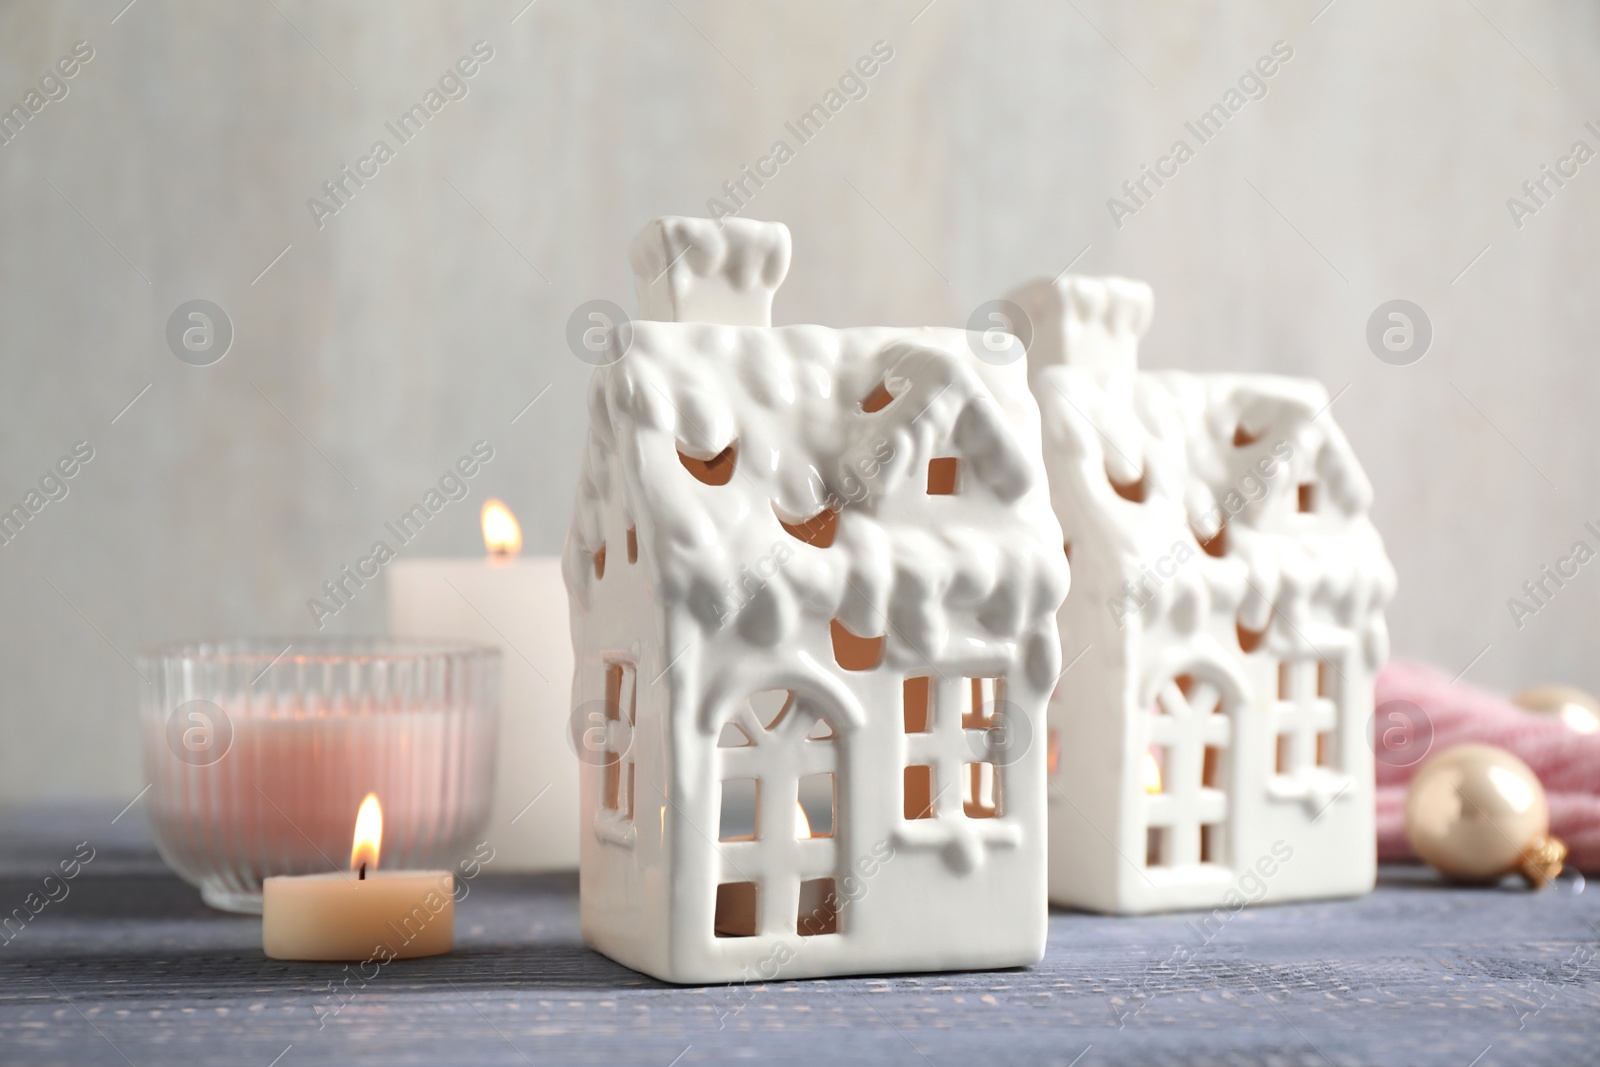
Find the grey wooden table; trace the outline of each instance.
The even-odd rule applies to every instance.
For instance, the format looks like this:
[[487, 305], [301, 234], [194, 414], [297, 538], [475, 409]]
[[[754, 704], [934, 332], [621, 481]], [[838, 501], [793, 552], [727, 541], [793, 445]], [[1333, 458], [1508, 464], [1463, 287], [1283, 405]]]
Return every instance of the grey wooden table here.
[[19, 907], [79, 841], [93, 841], [95, 860], [0, 947], [0, 1064], [217, 1064], [288, 1067], [310, 1064], [639, 1064], [657, 1067], [738, 1060], [772, 1064], [1000, 1065], [1005, 1064], [1444, 1065], [1600, 1065], [1600, 890], [1449, 889], [1415, 868], [1386, 869], [1377, 892], [1363, 900], [1247, 910], [1205, 939], [1188, 916], [1124, 919], [1053, 913], [1047, 958], [1036, 968], [998, 972], [875, 977], [714, 988], [676, 988], [640, 976], [586, 949], [579, 938], [574, 876], [481, 876], [459, 908], [457, 951], [449, 957], [392, 964], [365, 986], [355, 980], [341, 1010], [328, 985], [345, 974], [337, 965], [285, 964], [262, 957], [257, 920], [213, 912], [160, 865], [137, 809], [112, 824], [107, 813], [56, 811], [0, 814], [0, 913]]

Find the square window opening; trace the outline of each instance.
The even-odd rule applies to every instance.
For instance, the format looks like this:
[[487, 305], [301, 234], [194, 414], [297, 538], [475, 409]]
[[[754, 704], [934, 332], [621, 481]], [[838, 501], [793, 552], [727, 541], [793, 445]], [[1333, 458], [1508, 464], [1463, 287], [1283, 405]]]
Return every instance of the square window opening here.
[[930, 460], [928, 466], [927, 495], [952, 495], [958, 492], [960, 476], [960, 460], [955, 457], [938, 457]]
[[835, 881], [832, 877], [802, 881], [800, 888], [797, 927], [798, 936], [815, 936], [839, 933], [839, 908], [840, 902], [835, 889]]
[[1333, 763], [1333, 737], [1331, 732], [1324, 731], [1316, 734], [1316, 765], [1320, 767], [1331, 767]]
[[931, 818], [935, 816], [934, 805], [933, 774], [934, 768], [930, 765], [912, 765], [904, 769], [904, 817], [909, 820]]
[[1168, 841], [1170, 834], [1170, 828], [1152, 826], [1147, 828], [1146, 857], [1146, 865], [1151, 868], [1167, 865]]
[[734, 778], [725, 780], [721, 784], [719, 831], [719, 841], [755, 840], [759, 834], [760, 779], [754, 778]]
[[904, 731], [908, 734], [929, 732], [931, 724], [931, 679], [927, 676], [912, 676], [905, 678], [903, 686], [903, 707]]
[[962, 717], [962, 728], [986, 730], [996, 726], [995, 716], [1004, 699], [1005, 685], [1003, 677], [973, 677], [968, 679], [968, 702]]
[[1222, 852], [1221, 848], [1222, 834], [1221, 824], [1202, 824], [1200, 828], [1200, 863], [1222, 863]]
[[607, 753], [607, 760], [603, 765], [602, 803], [605, 808], [611, 810], [619, 810], [621, 803], [621, 758], [613, 753]]
[[1204, 751], [1202, 769], [1202, 786], [1206, 788], [1218, 789], [1222, 788], [1222, 771], [1223, 751], [1220, 746], [1212, 745], [1206, 745]]
[[1290, 663], [1285, 661], [1278, 664], [1278, 696], [1280, 700], [1292, 700], [1293, 689], [1292, 682], [1292, 672]]
[[1146, 795], [1158, 795], [1167, 791], [1168, 754], [1166, 746], [1152, 744], [1145, 752], [1142, 768], [1142, 778]]
[[966, 763], [963, 768], [963, 807], [967, 818], [996, 818], [1000, 813], [1000, 791], [996, 767], [993, 763], [985, 762]]
[[1293, 738], [1291, 734], [1278, 734], [1276, 746], [1276, 759], [1275, 764], [1276, 772], [1281, 775], [1290, 773], [1293, 767]]
[[798, 794], [799, 816], [796, 821], [796, 836], [802, 838], [809, 837], [816, 838], [833, 836], [835, 832], [837, 803], [835, 776], [830, 772], [803, 776], [799, 779]]
[[757, 910], [758, 894], [756, 884], [752, 882], [720, 883], [717, 888], [714, 917], [714, 934], [718, 937], [753, 937], [757, 932]]
[[1300, 483], [1298, 487], [1297, 498], [1298, 511], [1302, 513], [1313, 513], [1316, 509], [1316, 483]]
[[636, 672], [633, 664], [628, 662], [614, 662], [606, 664], [604, 708], [606, 720], [619, 722], [625, 714], [630, 725], [636, 722]]

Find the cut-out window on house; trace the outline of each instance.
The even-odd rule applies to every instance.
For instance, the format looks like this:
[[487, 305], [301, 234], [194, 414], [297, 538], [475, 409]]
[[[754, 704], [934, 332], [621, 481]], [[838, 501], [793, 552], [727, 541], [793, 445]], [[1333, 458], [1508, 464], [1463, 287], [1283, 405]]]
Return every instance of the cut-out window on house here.
[[603, 804], [607, 809], [621, 810], [621, 786], [622, 760], [614, 755], [609, 755], [603, 766]]
[[806, 741], [833, 741], [837, 739], [837, 733], [825, 719], [817, 718], [811, 729], [806, 735]]
[[960, 475], [960, 460], [956, 457], [940, 457], [929, 460], [927, 475], [927, 495], [951, 495], [958, 492]]
[[754, 742], [741, 727], [732, 722], [724, 723], [719, 735], [718, 742], [718, 748], [738, 748], [751, 746]]
[[1334, 664], [1326, 660], [1302, 658], [1282, 661], [1279, 665], [1278, 700], [1273, 704], [1272, 720], [1275, 737], [1273, 763], [1275, 774], [1290, 776], [1311, 768], [1338, 769], [1338, 706], [1336, 698], [1338, 675]]
[[797, 836], [816, 838], [830, 837], [834, 835], [837, 803], [835, 777], [832, 773], [820, 773], [800, 777], [798, 785], [798, 802], [804, 815], [804, 824], [797, 820]]
[[1199, 858], [1201, 863], [1215, 863], [1222, 862], [1221, 848], [1222, 828], [1220, 824], [1203, 824], [1200, 828], [1200, 845]]
[[968, 696], [967, 703], [963, 710], [962, 729], [988, 730], [996, 725], [996, 716], [1004, 699], [1004, 680], [996, 677], [973, 677], [965, 680]]
[[732, 477], [736, 466], [737, 448], [736, 443], [730, 443], [725, 449], [708, 459], [699, 458], [686, 454], [680, 447], [678, 454], [681, 463], [696, 479], [707, 485], [720, 486], [728, 484]]
[[637, 531], [635, 526], [629, 526], [626, 531], [627, 559], [630, 564], [636, 564], [638, 557], [638, 552]]
[[883, 659], [885, 637], [864, 637], [857, 635], [836, 618], [830, 624], [833, 649], [836, 661], [841, 668], [848, 671], [865, 671], [877, 667]]
[[759, 835], [760, 780], [755, 778], [734, 778], [725, 780], [721, 784], [719, 831], [719, 841], [735, 841], [756, 840]]
[[606, 547], [603, 543], [594, 553], [592, 559], [594, 572], [597, 579], [602, 579], [604, 576], [606, 560]]
[[1143, 803], [1147, 833], [1147, 864], [1183, 869], [1208, 861], [1204, 854], [1207, 841], [1217, 842], [1216, 833], [1203, 828], [1225, 823], [1232, 795], [1226, 783], [1236, 697], [1228, 696], [1233, 691], [1209, 673], [1182, 673], [1175, 675], [1159, 686], [1145, 721], [1147, 747], [1142, 754]]
[[1233, 447], [1245, 447], [1258, 441], [1264, 436], [1264, 432], [1252, 432], [1246, 429], [1244, 425], [1241, 423], [1236, 425], [1232, 440]]
[[1167, 791], [1168, 782], [1167, 771], [1168, 765], [1167, 748], [1163, 745], [1151, 745], [1147, 750], [1142, 771], [1144, 790], [1147, 795], [1158, 795]]
[[603, 808], [621, 813], [626, 820], [633, 818], [634, 765], [630, 742], [631, 730], [637, 719], [637, 693], [635, 667], [632, 663], [619, 661], [606, 663], [604, 675], [604, 746], [601, 769], [601, 803]]
[[758, 898], [757, 887], [754, 882], [720, 883], [717, 888], [714, 918], [714, 932], [716, 937], [753, 937], [757, 932], [757, 908]]
[[1239, 620], [1236, 624], [1237, 637], [1241, 651], [1247, 654], [1257, 651], [1265, 639], [1267, 632], [1267, 625], [1259, 631], [1254, 631], [1247, 628], [1243, 621]]
[[887, 407], [895, 398], [889, 391], [885, 382], [880, 382], [867, 397], [862, 400], [861, 405], [862, 410], [867, 413], [875, 413]]
[[908, 734], [917, 734], [929, 732], [931, 724], [931, 679], [927, 676], [909, 676], [903, 682], [903, 714], [904, 732]]
[[1061, 752], [1061, 744], [1060, 731], [1052, 728], [1048, 731], [1047, 754], [1047, 775], [1054, 776], [1058, 771], [1060, 766]]
[[1201, 548], [1206, 554], [1215, 558], [1222, 558], [1226, 556], [1228, 544], [1228, 525], [1223, 519], [1215, 533], [1210, 538], [1202, 537], [1198, 531], [1192, 531]]
[[1316, 511], [1316, 483], [1299, 483], [1297, 490], [1297, 499], [1298, 511], [1302, 513], [1310, 513]]
[[821, 548], [831, 547], [835, 538], [840, 515], [839, 511], [831, 507], [825, 506], [810, 517], [794, 523], [788, 521], [775, 511], [775, 515], [782, 529], [791, 536], [808, 544]]
[[1112, 476], [1107, 467], [1106, 475], [1109, 483], [1117, 495], [1128, 501], [1136, 503], [1143, 503], [1147, 496], [1147, 477], [1143, 471], [1135, 481], [1129, 482], [1120, 482]]
[[815, 936], [839, 933], [839, 900], [835, 888], [835, 880], [831, 877], [803, 881], [800, 886], [797, 931], [798, 936]]
[[794, 692], [784, 689], [769, 689], [755, 692], [749, 698], [750, 707], [758, 723], [768, 732], [777, 728], [795, 705]]
[[1168, 840], [1171, 828], [1158, 826], [1151, 826], [1147, 828], [1146, 839], [1146, 867], [1159, 867], [1167, 864]]
[[974, 762], [963, 765], [963, 809], [968, 818], [996, 818], [1000, 813], [1000, 794], [995, 765], [989, 762]]
[[904, 768], [904, 818], [909, 819], [922, 819], [934, 817], [934, 768], [930, 765], [911, 765]]
[[1217, 745], [1207, 745], [1204, 750], [1201, 783], [1204, 788], [1220, 789], [1223, 785], [1222, 778], [1223, 748]]

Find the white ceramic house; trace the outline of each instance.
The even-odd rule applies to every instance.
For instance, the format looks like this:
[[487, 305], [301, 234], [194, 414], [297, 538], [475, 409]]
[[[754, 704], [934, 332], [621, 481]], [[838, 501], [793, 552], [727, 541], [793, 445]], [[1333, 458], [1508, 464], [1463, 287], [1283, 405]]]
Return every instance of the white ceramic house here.
[[625, 355], [592, 376], [586, 454], [564, 558], [576, 659], [574, 704], [604, 748], [581, 772], [581, 926], [587, 943], [628, 966], [672, 982], [703, 982], [1023, 965], [1040, 959], [1046, 935], [1044, 708], [1061, 667], [1055, 617], [1069, 580], [1042, 466], [1038, 417], [1022, 363], [996, 367], [977, 358], [964, 330], [770, 326], [771, 300], [789, 265], [790, 235], [782, 224], [666, 217], [647, 226], [630, 250], [642, 309]]
[[1033, 320], [1028, 375], [1040, 409], [1052, 497], [1073, 571], [1072, 590], [1059, 615], [1066, 671], [1050, 705], [1050, 898], [1058, 904], [1115, 913], [1241, 907], [1244, 903], [1353, 895], [1369, 891], [1375, 878], [1374, 773], [1370, 740], [1375, 674], [1388, 653], [1383, 610], [1395, 590], [1394, 573], [1368, 515], [1372, 488], [1333, 418], [1330, 394], [1318, 382], [1275, 376], [1138, 370], [1136, 350], [1153, 312], [1149, 286], [1125, 279], [1068, 277], [1026, 285], [1009, 297]]

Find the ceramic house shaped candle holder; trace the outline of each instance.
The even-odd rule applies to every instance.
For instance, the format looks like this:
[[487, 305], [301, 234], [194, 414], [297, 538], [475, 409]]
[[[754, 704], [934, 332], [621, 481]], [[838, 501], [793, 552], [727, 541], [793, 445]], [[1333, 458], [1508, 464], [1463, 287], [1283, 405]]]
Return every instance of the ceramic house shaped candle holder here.
[[581, 770], [581, 926], [587, 943], [622, 963], [670, 982], [725, 982], [872, 972], [1005, 967], [1039, 960], [1046, 926], [1044, 708], [1061, 667], [1055, 616], [1069, 581], [1042, 465], [1038, 417], [1022, 364], [995, 367], [977, 357], [969, 334], [955, 329], [771, 327], [770, 305], [791, 256], [787, 228], [748, 220], [665, 218], [648, 225], [630, 250], [642, 311], [621, 356], [592, 376], [587, 448], [564, 559], [576, 656], [575, 718], [598, 749]]
[[1375, 674], [1388, 653], [1383, 609], [1394, 593], [1395, 576], [1368, 513], [1372, 488], [1332, 416], [1330, 396], [1317, 382], [1274, 376], [1137, 370], [1137, 348], [1153, 312], [1149, 287], [1127, 279], [1070, 277], [1027, 285], [1009, 297], [1033, 320], [1029, 378], [1041, 410], [1046, 465], [1074, 582], [1059, 618], [1068, 668], [1050, 705], [1050, 898], [1058, 904], [1114, 913], [1241, 907], [1244, 903], [1353, 895], [1371, 890], [1375, 878], [1374, 771], [1370, 739]]

